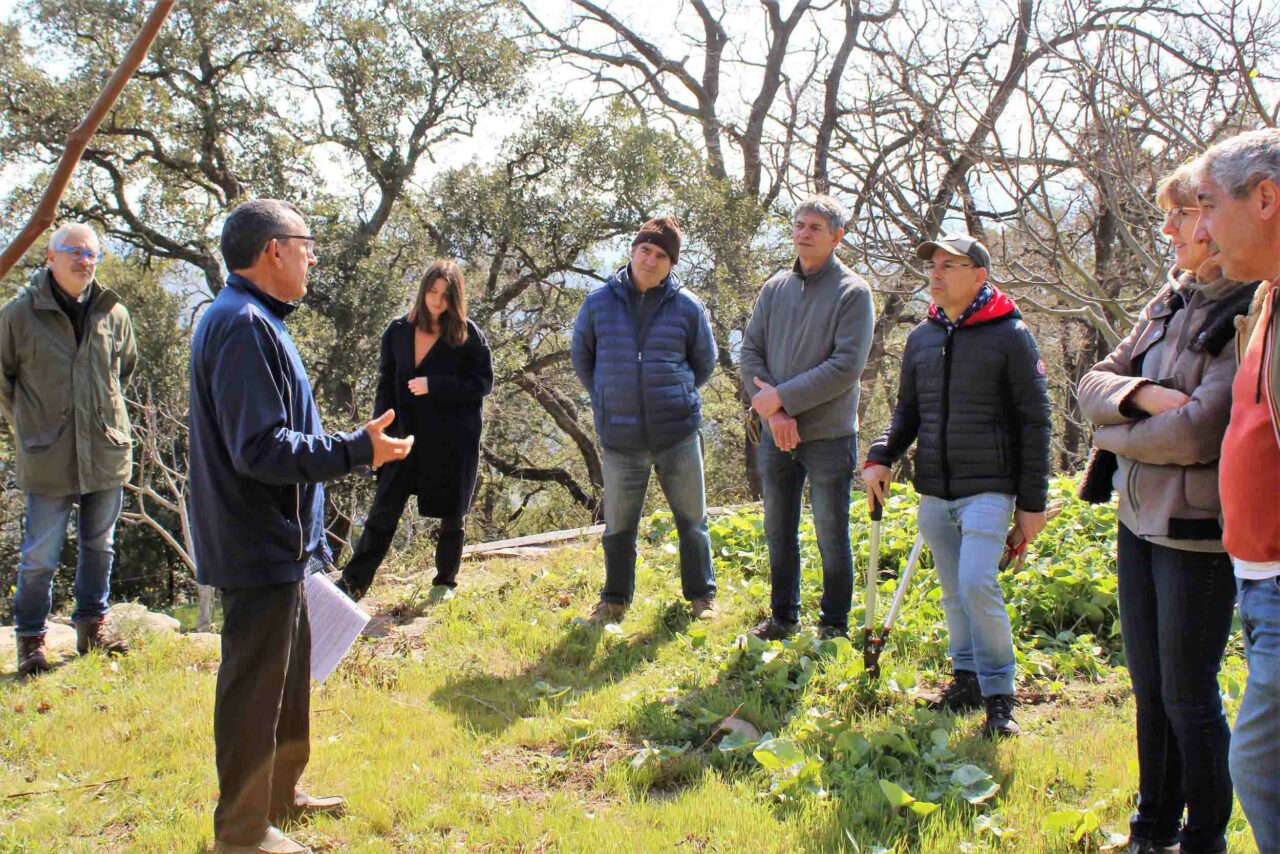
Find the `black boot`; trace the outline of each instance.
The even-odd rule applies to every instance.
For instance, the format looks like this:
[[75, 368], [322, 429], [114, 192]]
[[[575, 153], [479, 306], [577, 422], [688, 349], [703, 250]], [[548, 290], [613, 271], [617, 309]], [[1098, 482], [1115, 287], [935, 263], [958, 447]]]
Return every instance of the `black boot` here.
[[958, 669], [953, 671], [953, 679], [942, 691], [938, 698], [929, 705], [932, 709], [960, 712], [979, 708], [984, 704], [977, 674], [973, 671]]
[[799, 622], [787, 622], [771, 617], [765, 619], [752, 629], [749, 633], [764, 640], [784, 640], [796, 634], [799, 628]]
[[1012, 695], [1004, 694], [990, 695], [984, 698], [984, 703], [986, 707], [987, 717], [983, 727], [983, 734], [988, 737], [1012, 737], [1020, 734], [1020, 728], [1013, 716], [1013, 710], [1017, 703], [1016, 699]]

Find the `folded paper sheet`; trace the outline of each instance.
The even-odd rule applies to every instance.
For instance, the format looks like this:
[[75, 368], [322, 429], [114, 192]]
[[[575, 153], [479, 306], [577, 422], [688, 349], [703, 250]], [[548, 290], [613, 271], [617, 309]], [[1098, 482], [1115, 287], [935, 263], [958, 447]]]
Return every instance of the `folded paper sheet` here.
[[311, 638], [311, 677], [318, 682], [323, 681], [338, 665], [371, 618], [359, 606], [344, 594], [322, 572], [306, 575], [306, 592]]

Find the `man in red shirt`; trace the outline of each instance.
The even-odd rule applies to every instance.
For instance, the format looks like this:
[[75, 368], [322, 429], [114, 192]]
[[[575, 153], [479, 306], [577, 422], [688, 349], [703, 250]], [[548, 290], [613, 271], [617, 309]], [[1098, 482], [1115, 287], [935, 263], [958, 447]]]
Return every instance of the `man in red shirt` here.
[[1280, 330], [1274, 307], [1280, 291], [1280, 128], [1243, 133], [1210, 149], [1200, 159], [1198, 189], [1200, 219], [1194, 237], [1209, 240], [1211, 262], [1220, 266], [1226, 277], [1242, 281], [1262, 281], [1247, 319], [1238, 320], [1236, 349], [1239, 366], [1234, 382], [1230, 424], [1224, 437], [1219, 472], [1225, 545], [1234, 562], [1238, 585], [1238, 607], [1244, 631], [1249, 668], [1247, 687], [1238, 714], [1230, 752], [1231, 777], [1261, 852], [1280, 852], [1280, 765], [1275, 760], [1280, 738], [1280, 515], [1272, 503], [1280, 494], [1280, 362], [1275, 356]]

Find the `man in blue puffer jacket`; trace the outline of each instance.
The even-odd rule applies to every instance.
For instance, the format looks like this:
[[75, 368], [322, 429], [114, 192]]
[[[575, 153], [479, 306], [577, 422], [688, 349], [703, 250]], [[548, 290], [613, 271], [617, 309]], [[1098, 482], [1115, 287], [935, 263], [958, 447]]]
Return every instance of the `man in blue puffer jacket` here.
[[705, 308], [670, 271], [679, 258], [682, 236], [675, 219], [666, 216], [646, 222], [632, 241], [630, 263], [614, 272], [604, 284], [587, 294], [575, 324], [571, 356], [577, 375], [590, 394], [596, 428], [603, 450], [606, 530], [602, 538], [607, 573], [600, 600], [589, 618], [595, 623], [621, 620], [634, 594], [637, 532], [651, 469], [655, 471], [671, 508], [679, 537], [682, 590], [696, 619], [714, 618], [715, 579], [708, 532], [700, 435], [701, 405], [698, 389], [712, 376], [717, 352]]

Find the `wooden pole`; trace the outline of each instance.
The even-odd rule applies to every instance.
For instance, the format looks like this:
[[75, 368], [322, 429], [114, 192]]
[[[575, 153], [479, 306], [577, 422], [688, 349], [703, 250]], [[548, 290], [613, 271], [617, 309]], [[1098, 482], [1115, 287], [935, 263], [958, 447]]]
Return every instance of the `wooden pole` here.
[[54, 221], [58, 205], [83, 154], [96, 130], [114, 105], [124, 87], [142, 63], [176, 0], [158, 0], [121, 63], [106, 84], [94, 105], [81, 123], [68, 134], [66, 147], [47, 188], [29, 222], [0, 256], [0, 280], [4, 277], [36, 240]]

